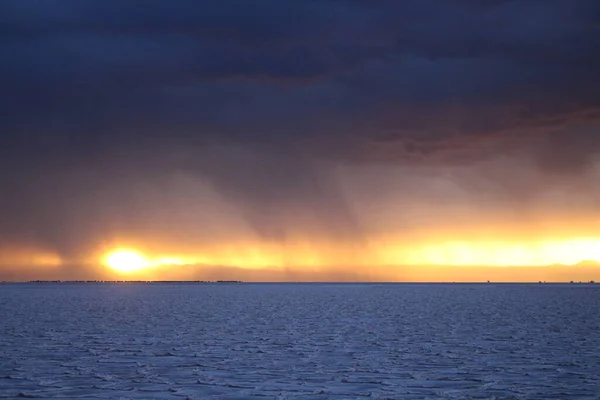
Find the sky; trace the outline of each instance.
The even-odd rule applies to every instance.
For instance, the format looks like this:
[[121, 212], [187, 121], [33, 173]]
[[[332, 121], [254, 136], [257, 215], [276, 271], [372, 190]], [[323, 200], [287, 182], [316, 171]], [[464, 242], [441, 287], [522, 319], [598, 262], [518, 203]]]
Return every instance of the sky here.
[[63, 279], [236, 279], [260, 281], [368, 281], [600, 280], [600, 4], [595, 0], [388, 0], [146, 0], [74, 0], [2, 0], [0, 8], [0, 280]]

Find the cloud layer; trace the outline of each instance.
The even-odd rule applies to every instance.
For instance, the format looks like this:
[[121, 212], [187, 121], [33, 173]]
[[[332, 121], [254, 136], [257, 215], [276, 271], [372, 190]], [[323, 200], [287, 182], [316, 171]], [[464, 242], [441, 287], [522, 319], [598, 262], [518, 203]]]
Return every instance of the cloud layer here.
[[[126, 0], [5, 0], [0, 5], [0, 124], [0, 240], [8, 245], [24, 242], [73, 257], [117, 236], [165, 237], [203, 247], [213, 240], [259, 240], [282, 242], [298, 237], [351, 243], [359, 249], [383, 231], [399, 235], [417, 225], [443, 226], [459, 208], [469, 208], [475, 221], [518, 209], [516, 221], [535, 214], [540, 207], [554, 216], [579, 203], [587, 213], [596, 210], [595, 162], [600, 140], [600, 4], [593, 0], [470, 1], [466, 0], [390, 1], [382, 0], [224, 1], [153, 0], [143, 3]], [[418, 207], [432, 209], [431, 219], [416, 217]]]

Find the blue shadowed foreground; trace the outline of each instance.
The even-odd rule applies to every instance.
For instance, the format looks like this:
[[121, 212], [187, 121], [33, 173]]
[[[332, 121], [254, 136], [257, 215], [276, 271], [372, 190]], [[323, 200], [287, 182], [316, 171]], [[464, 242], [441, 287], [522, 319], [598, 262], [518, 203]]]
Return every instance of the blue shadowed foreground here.
[[52, 284], [0, 284], [0, 397], [178, 399], [241, 398], [340, 399], [369, 397], [383, 399], [467, 398], [524, 399], [597, 399], [600, 386], [600, 289], [591, 285], [410, 285], [344, 284], [195, 284], [106, 284], [102, 285]]

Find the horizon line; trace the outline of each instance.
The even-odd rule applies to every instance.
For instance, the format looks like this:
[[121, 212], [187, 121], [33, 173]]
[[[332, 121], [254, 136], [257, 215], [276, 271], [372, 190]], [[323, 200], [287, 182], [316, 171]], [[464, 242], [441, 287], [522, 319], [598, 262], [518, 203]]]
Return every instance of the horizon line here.
[[179, 284], [183, 283], [188, 284], [408, 284], [412, 285], [427, 284], [445, 284], [449, 285], [470, 284], [533, 284], [537, 285], [552, 284], [576, 285], [585, 284], [596, 284], [595, 280], [583, 281], [490, 281], [386, 281], [251, 281], [229, 280], [129, 280], [38, 280], [16, 281], [8, 281], [0, 280], [0, 284], [106, 284], [125, 283], [148, 284]]

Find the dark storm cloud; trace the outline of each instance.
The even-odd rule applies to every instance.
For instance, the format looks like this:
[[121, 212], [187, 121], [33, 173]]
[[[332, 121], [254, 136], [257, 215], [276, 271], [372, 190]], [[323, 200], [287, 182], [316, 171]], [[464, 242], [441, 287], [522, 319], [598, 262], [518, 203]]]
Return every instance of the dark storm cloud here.
[[[217, 1], [7, 0], [0, 2], [0, 130], [2, 234], [29, 237], [46, 242], [59, 235], [61, 248], [80, 237], [110, 231], [116, 220], [135, 219], [132, 180], [157, 183], [172, 173], [190, 174], [210, 183], [223, 197], [244, 207], [247, 218], [267, 236], [282, 236], [281, 215], [301, 204], [309, 204], [317, 218], [335, 234], [360, 230], [334, 181], [316, 157], [332, 162], [374, 161], [424, 163], [434, 160], [455, 164], [492, 155], [502, 146], [489, 145], [490, 139], [537, 134], [539, 130], [554, 130], [540, 156], [542, 167], [548, 159], [559, 160], [566, 169], [595, 153], [599, 141], [585, 139], [586, 146], [568, 145], [566, 153], [559, 151], [569, 139], [569, 123], [596, 121], [600, 106], [600, 5], [594, 0], [469, 1], [465, 0], [347, 1], [221, 0]], [[206, 149], [216, 146], [252, 149], [241, 156], [232, 150], [224, 156]], [[583, 138], [599, 135], [588, 128]]]
[[[149, 110], [166, 125], [179, 124], [177, 131], [200, 130], [196, 135], [207, 135], [206, 130], [283, 133], [297, 122], [308, 119], [302, 131], [324, 133], [321, 123], [345, 131], [347, 118], [371, 128], [424, 128], [439, 124], [462, 130], [498, 129], [597, 106], [600, 32], [598, 28], [600, 13], [594, 1], [540, 1], [522, 2], [408, 1], [404, 2], [334, 1], [253, 1], [178, 2], [152, 1], [141, 7], [138, 1], [11, 1], [3, 2], [3, 63], [8, 71], [3, 82], [14, 90], [4, 93], [4, 103], [15, 112], [16, 126], [21, 126], [24, 112], [66, 113], [70, 122], [77, 114], [74, 129], [88, 127], [81, 117], [85, 103], [91, 103], [89, 113], [113, 119], [111, 130], [118, 130], [120, 125], [147, 119]], [[510, 107], [511, 119], [487, 117], [485, 123], [476, 116], [480, 113], [489, 114], [487, 107]], [[236, 123], [224, 124], [222, 120], [233, 115], [205, 115], [204, 108], [239, 112]], [[236, 108], [252, 99], [251, 116]], [[39, 123], [60, 119], [46, 115]], [[189, 110], [181, 110], [183, 101]]]

